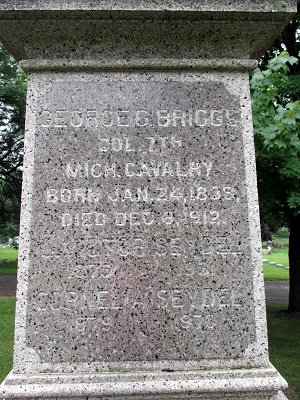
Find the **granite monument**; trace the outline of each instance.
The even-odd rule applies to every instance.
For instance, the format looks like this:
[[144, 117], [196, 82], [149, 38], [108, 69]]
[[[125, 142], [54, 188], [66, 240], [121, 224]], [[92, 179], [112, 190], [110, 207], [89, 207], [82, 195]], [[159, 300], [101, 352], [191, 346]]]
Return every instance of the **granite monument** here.
[[27, 112], [14, 360], [13, 369], [1, 386], [0, 393], [5, 398], [186, 399], [284, 399], [285, 381], [269, 362], [267, 340], [249, 83], [249, 71], [295, 12], [296, 1], [138, 1], [19, 1], [7, 0], [0, 4], [0, 38], [28, 73], [29, 81]]

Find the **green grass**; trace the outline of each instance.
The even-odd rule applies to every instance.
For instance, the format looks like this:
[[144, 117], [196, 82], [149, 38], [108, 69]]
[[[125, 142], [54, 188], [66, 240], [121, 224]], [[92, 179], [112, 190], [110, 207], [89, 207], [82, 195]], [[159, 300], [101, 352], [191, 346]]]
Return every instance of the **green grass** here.
[[263, 258], [264, 258], [271, 262], [275, 262], [279, 264], [282, 264], [286, 266], [289, 266], [288, 251], [288, 249], [282, 249], [276, 248], [269, 254], [263, 254]]
[[265, 263], [264, 263], [263, 267], [264, 275], [264, 279], [267, 280], [289, 280], [289, 270], [284, 268], [273, 266], [269, 264]]
[[0, 260], [5, 260], [3, 259], [10, 260], [6, 263], [3, 263], [3, 265], [0, 261], [0, 274], [15, 274], [17, 271], [17, 259], [18, 255], [17, 250], [16, 250], [12, 248], [7, 247], [3, 248], [0, 248]]
[[[264, 280], [289, 280], [289, 270], [285, 268], [281, 267], [277, 267], [264, 262], [263, 266], [264, 274]], [[281, 264], [285, 266], [289, 266], [288, 249], [275, 248], [270, 254], [263, 254], [262, 257], [270, 262], [276, 262], [277, 264]]]
[[0, 349], [1, 359], [0, 366], [0, 383], [10, 371], [12, 366], [13, 339], [14, 324], [15, 304], [15, 297], [0, 297]]
[[289, 385], [289, 389], [285, 393], [289, 400], [300, 400], [300, 328], [300, 313], [296, 313], [292, 314], [281, 311], [285, 309], [285, 306], [276, 305], [267, 307], [268, 331], [269, 343], [270, 361], [287, 381]]
[[[285, 306], [276, 305], [267, 307], [268, 330], [269, 344], [270, 360], [275, 367], [289, 383], [289, 388], [285, 393], [289, 400], [300, 400], [300, 343], [299, 339], [300, 335], [300, 313], [289, 314], [280, 310], [285, 309]], [[12, 365], [13, 331], [14, 321], [15, 301], [15, 297], [0, 297], [0, 352], [1, 356], [0, 371], [0, 383], [11, 369]]]

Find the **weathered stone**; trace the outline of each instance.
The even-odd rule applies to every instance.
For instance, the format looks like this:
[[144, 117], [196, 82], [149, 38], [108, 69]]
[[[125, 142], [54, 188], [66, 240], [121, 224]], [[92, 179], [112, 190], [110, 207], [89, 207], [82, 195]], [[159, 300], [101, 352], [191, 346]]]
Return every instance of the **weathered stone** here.
[[248, 76], [247, 70], [256, 64], [252, 58], [260, 55], [295, 10], [295, 2], [222, 2], [188, 2], [183, 6], [176, 2], [113, 2], [75, 1], [69, 2], [9, 1], [0, 7], [1, 38], [13, 52], [29, 74], [29, 85], [17, 310], [14, 363], [13, 370], [1, 386], [1, 395], [7, 398], [83, 398], [154, 399], [215, 398], [280, 399], [286, 383], [268, 361], [262, 268]]

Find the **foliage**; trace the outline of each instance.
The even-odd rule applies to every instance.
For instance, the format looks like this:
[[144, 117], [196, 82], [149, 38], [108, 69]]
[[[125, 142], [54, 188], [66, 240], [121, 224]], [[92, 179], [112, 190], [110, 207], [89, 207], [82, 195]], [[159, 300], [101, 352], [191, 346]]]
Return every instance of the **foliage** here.
[[18, 235], [21, 186], [22, 177], [21, 168], [23, 161], [23, 147], [26, 101], [27, 79], [23, 71], [19, 68], [16, 62], [0, 43], [0, 236], [2, 240], [8, 237]]
[[255, 135], [257, 162], [259, 166], [258, 170], [264, 174], [264, 185], [267, 178], [274, 185], [274, 175], [279, 179], [276, 190], [277, 192], [274, 200], [278, 202], [277, 207], [284, 207], [285, 201], [295, 214], [300, 214], [300, 139], [299, 135], [300, 123], [300, 100], [295, 101], [291, 101], [286, 86], [289, 82], [288, 70], [289, 71], [288, 63], [292, 65], [297, 63], [297, 59], [284, 52], [269, 61], [266, 70], [260, 70], [258, 67], [254, 72], [251, 80], [253, 120]]
[[[293, 19], [289, 23], [281, 34], [275, 41], [273, 45], [264, 55], [260, 61], [260, 68], [265, 69], [268, 62], [271, 59], [282, 52], [287, 51], [290, 55], [294, 57], [299, 58], [300, 50], [300, 37], [299, 33], [300, 19], [300, 1], [298, 0], [297, 5], [297, 13]], [[291, 74], [299, 74], [300, 70], [300, 64], [294, 64], [291, 67]], [[296, 88], [292, 88], [292, 92], [295, 90], [299, 92], [300, 90], [300, 85]]]
[[297, 58], [289, 55], [286, 51], [269, 60], [263, 68], [257, 68], [254, 72], [250, 81], [252, 100], [253, 118], [256, 152], [256, 159], [258, 175], [258, 184], [260, 207], [262, 217], [262, 223], [268, 222], [286, 224], [290, 230], [289, 250], [290, 282], [289, 311], [300, 311], [300, 248], [299, 244], [300, 230], [300, 100], [296, 96], [298, 89], [292, 89], [289, 72], [292, 67], [299, 64]]
[[[288, 240], [289, 236], [289, 229], [287, 227], [283, 226], [277, 230], [275, 235], [274, 236], [274, 241], [283, 240]], [[285, 242], [283, 243], [288, 244], [289, 243]], [[284, 242], [280, 242], [282, 243]]]

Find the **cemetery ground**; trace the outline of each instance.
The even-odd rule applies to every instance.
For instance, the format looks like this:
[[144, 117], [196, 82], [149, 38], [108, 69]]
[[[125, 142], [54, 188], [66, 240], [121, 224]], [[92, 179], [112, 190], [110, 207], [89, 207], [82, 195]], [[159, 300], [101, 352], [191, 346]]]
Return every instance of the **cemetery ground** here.
[[[284, 234], [278, 235], [273, 235], [273, 244], [275, 245], [270, 253], [271, 254], [263, 254], [264, 264], [263, 262], [264, 276], [264, 280], [289, 280], [289, 272], [288, 268], [289, 264], [288, 255], [288, 235]], [[263, 242], [262, 245], [263, 251], [267, 249], [267, 242]], [[282, 265], [282, 268], [275, 265]], [[283, 246], [280, 248], [277, 246]]]
[[8, 247], [3, 247], [1, 248], [0, 249], [0, 274], [16, 274], [17, 270], [17, 258], [18, 254], [16, 249]]
[[[286, 305], [267, 305], [268, 334], [269, 338], [270, 359], [273, 364], [289, 383], [289, 389], [285, 393], [289, 400], [300, 400], [300, 315], [296, 314], [285, 313]], [[11, 370], [12, 364], [13, 334], [15, 305], [15, 297], [0, 297], [0, 383]], [[15, 274], [17, 269], [17, 250], [8, 248], [0, 248], [0, 260], [7, 260], [3, 263], [0, 263], [0, 274]], [[272, 265], [265, 262], [264, 269], [265, 279], [272, 280], [288, 280], [289, 269]], [[288, 249], [275, 248], [271, 254], [262, 256], [267, 260], [288, 266]]]

